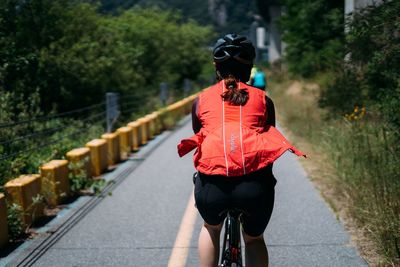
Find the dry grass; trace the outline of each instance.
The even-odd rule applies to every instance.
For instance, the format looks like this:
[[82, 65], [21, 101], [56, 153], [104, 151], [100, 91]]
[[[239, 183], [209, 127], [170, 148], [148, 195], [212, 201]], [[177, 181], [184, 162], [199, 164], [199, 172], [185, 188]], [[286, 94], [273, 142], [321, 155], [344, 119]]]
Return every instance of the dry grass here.
[[[347, 185], [343, 181], [343, 174], [338, 172], [340, 168], [339, 164], [332, 153], [327, 153], [327, 149], [332, 149], [332, 143], [326, 144], [324, 140], [328, 139], [323, 136], [327, 134], [325, 127], [333, 127], [333, 125], [327, 125], [324, 119], [326, 115], [326, 111], [319, 108], [317, 102], [320, 90], [318, 84], [301, 81], [292, 81], [284, 77], [277, 81], [270, 81], [268, 93], [275, 103], [276, 112], [278, 121], [289, 139], [298, 147], [307, 154], [308, 158], [301, 161], [310, 178], [338, 217], [340, 219], [351, 236], [351, 244], [356, 246], [360, 255], [372, 266], [399, 266], [396, 259], [388, 259], [382, 252], [381, 245], [376, 237], [376, 233], [370, 233], [375, 226], [370, 227], [369, 223], [363, 224], [356, 215], [357, 210], [356, 206], [361, 204], [354, 202], [359, 200], [350, 193], [354, 191], [353, 185]], [[338, 128], [343, 124], [337, 124]]]

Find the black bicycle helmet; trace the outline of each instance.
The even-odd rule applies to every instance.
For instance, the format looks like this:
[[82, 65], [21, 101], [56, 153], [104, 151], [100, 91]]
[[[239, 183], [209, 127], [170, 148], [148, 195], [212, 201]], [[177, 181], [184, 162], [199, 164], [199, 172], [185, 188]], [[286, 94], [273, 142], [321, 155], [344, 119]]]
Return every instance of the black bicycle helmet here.
[[240, 80], [245, 82], [249, 80], [252, 66], [253, 66], [253, 61], [255, 57], [255, 50], [252, 44], [246, 37], [235, 34], [227, 34], [222, 38], [218, 40], [214, 47], [213, 52], [213, 57], [215, 65], [217, 77], [218, 80], [223, 79], [231, 75]]
[[219, 63], [226, 61], [230, 59], [234, 59], [240, 63], [248, 65], [252, 65], [255, 57], [255, 49], [253, 45], [246, 37], [235, 34], [227, 34], [222, 38], [217, 41], [215, 45], [213, 50], [213, 54], [214, 62]]

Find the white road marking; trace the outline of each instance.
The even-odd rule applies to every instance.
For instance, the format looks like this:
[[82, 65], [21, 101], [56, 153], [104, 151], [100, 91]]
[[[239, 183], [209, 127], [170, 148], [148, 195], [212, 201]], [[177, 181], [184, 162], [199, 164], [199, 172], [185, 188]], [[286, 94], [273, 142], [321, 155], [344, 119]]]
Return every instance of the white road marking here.
[[186, 264], [186, 262], [189, 251], [190, 244], [193, 233], [193, 231], [197, 216], [197, 211], [194, 205], [195, 202], [193, 193], [192, 193], [188, 202], [187, 207], [181, 222], [180, 226], [170, 258], [168, 263], [168, 267], [184, 267]]

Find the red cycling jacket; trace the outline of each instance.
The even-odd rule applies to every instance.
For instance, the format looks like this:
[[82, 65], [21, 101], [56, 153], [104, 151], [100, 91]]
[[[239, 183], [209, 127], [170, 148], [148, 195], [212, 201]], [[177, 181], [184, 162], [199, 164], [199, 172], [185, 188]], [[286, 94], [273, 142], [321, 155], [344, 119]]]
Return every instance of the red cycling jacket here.
[[180, 158], [197, 147], [194, 157], [194, 163], [195, 167], [199, 172], [210, 175], [241, 176], [258, 170], [272, 163], [286, 151], [288, 150], [299, 156], [306, 156], [302, 152], [296, 149], [275, 127], [265, 124], [266, 118], [266, 109], [265, 92], [242, 83], [238, 83], [239, 89], [246, 89], [249, 94], [249, 98], [245, 105], [232, 105], [222, 99], [221, 94], [226, 90], [223, 80], [207, 89], [199, 95], [197, 114], [202, 126], [201, 130], [193, 136], [187, 139], [183, 139], [178, 146], [178, 151]]

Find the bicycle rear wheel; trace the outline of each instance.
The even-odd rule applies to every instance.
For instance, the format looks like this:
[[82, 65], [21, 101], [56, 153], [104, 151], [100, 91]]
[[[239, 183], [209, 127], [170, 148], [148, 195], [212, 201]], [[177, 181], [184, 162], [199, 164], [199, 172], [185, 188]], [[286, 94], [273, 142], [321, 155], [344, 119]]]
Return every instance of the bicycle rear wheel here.
[[229, 211], [225, 223], [225, 229], [223, 246], [221, 256], [221, 262], [220, 267], [243, 267], [242, 262], [241, 239], [240, 219], [239, 221], [240, 213], [232, 213], [232, 215]]

